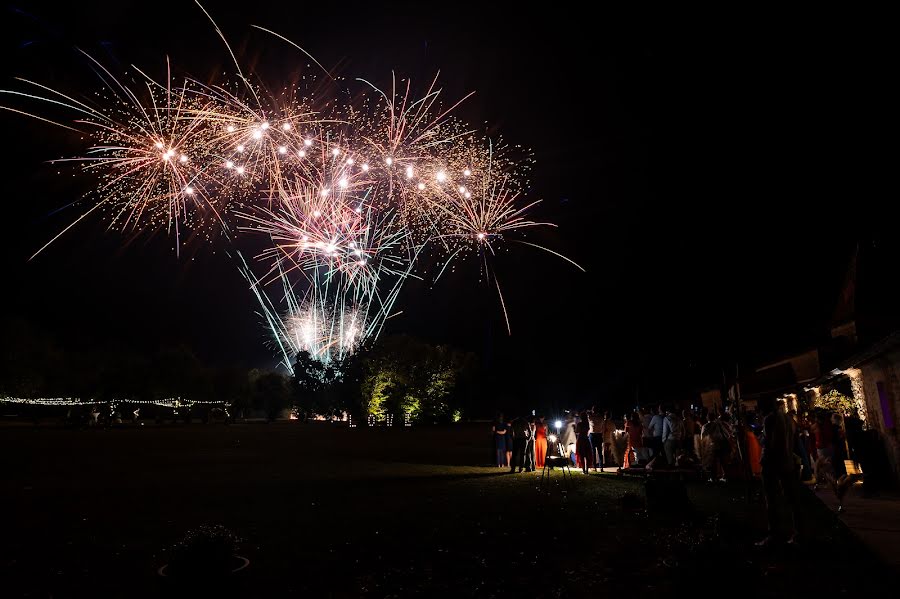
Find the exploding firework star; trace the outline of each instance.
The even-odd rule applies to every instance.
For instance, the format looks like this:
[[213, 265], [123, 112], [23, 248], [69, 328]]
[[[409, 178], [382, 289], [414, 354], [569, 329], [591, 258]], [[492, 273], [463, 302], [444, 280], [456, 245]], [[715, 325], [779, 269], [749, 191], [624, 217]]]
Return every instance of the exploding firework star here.
[[[133, 90], [88, 56], [107, 88], [92, 105], [28, 80], [20, 80], [40, 93], [0, 90], [6, 94], [61, 106], [77, 114], [71, 127], [19, 109], [7, 109], [86, 133], [90, 142], [84, 156], [59, 160], [77, 163], [98, 182], [91, 199], [94, 204], [64, 231], [95, 211], [105, 214], [111, 228], [133, 231], [170, 231], [180, 248], [184, 229], [224, 231], [239, 270], [251, 287], [282, 362], [290, 369], [294, 355], [303, 350], [325, 363], [338, 363], [368, 339], [375, 339], [390, 316], [404, 282], [422, 266], [419, 258], [426, 249], [440, 256], [436, 281], [453, 260], [475, 252], [496, 289], [509, 327], [505, 301], [491, 262], [497, 245], [507, 239], [560, 255], [552, 250], [514, 237], [520, 230], [552, 224], [534, 221], [527, 215], [538, 202], [526, 199], [530, 155], [479, 134], [452, 114], [467, 96], [445, 107], [435, 78], [419, 98], [414, 95], [411, 81], [392, 78], [389, 92], [361, 79], [365, 92], [344, 105], [334, 97], [323, 102], [301, 87], [272, 95], [245, 77], [235, 57], [239, 85], [204, 83], [188, 78], [176, 82], [167, 63], [165, 82], [158, 83], [138, 69], [140, 86]], [[238, 230], [266, 240], [269, 245], [255, 253], [253, 262], [265, 266], [258, 276], [235, 244]]]

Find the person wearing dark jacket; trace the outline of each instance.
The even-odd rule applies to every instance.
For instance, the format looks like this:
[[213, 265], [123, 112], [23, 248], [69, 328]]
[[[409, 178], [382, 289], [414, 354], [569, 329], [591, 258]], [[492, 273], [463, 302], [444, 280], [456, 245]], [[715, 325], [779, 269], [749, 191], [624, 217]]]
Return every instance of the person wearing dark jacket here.
[[510, 472], [521, 472], [525, 466], [525, 454], [529, 441], [532, 437], [530, 424], [527, 419], [520, 416], [512, 421], [513, 448], [512, 453], [512, 460], [510, 464]]
[[777, 524], [779, 494], [784, 495], [790, 511], [790, 533], [788, 542], [793, 543], [796, 536], [796, 521], [798, 476], [793, 452], [795, 431], [793, 422], [786, 412], [785, 401], [778, 399], [773, 410], [764, 418], [764, 432], [765, 444], [761, 455], [762, 477], [767, 509], [768, 533], [766, 538], [756, 544], [760, 546], [767, 546], [775, 540]]

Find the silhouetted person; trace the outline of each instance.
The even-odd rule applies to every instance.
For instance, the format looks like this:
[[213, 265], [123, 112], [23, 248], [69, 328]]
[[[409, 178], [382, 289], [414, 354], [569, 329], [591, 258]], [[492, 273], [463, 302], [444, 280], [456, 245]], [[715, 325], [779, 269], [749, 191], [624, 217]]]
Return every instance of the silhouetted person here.
[[796, 532], [795, 514], [797, 510], [796, 488], [798, 481], [793, 452], [795, 431], [792, 420], [787, 416], [784, 400], [778, 400], [773, 410], [765, 417], [764, 424], [765, 443], [761, 458], [763, 483], [767, 506], [768, 536], [756, 545], [763, 546], [770, 544], [775, 538], [777, 525], [778, 510], [777, 506], [779, 495], [783, 494], [787, 501], [790, 512], [790, 531], [789, 542], [793, 542]]
[[655, 413], [651, 418], [647, 432], [648, 434], [648, 446], [652, 449], [654, 458], [663, 452], [663, 429], [665, 414], [662, 405], [659, 405]]
[[578, 465], [582, 468], [584, 474], [587, 474], [589, 469], [594, 466], [594, 461], [592, 448], [589, 437], [590, 431], [590, 423], [587, 411], [581, 413], [576, 429], [577, 439], [576, 451], [579, 463]]
[[507, 457], [507, 437], [509, 433], [509, 427], [505, 421], [502, 413], [500, 413], [492, 428], [496, 454], [496, 464], [499, 469], [509, 465]]
[[679, 449], [683, 449], [683, 444], [685, 428], [675, 409], [669, 408], [663, 421], [663, 435], [662, 439], [666, 460], [669, 466], [675, 466], [676, 457]]
[[526, 472], [532, 472], [535, 470], [536, 460], [535, 444], [536, 426], [536, 419], [532, 416], [528, 421], [529, 436], [526, 440], [525, 453], [525, 468]]
[[602, 466], [604, 462], [603, 449], [603, 421], [604, 423], [603, 413], [598, 411], [594, 406], [589, 415], [591, 423], [590, 439], [592, 448], [592, 456], [594, 459], [594, 467], [596, 472], [597, 467]]
[[525, 467], [525, 452], [528, 440], [531, 435], [530, 423], [523, 417], [519, 416], [512, 421], [512, 437], [513, 441], [512, 460], [510, 464], [510, 472], [521, 472]]

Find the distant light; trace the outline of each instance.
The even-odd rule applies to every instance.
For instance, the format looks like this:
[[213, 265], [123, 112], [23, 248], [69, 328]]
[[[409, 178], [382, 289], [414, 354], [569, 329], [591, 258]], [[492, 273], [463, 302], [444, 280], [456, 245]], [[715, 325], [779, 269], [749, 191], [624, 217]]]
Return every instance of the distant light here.
[[188, 157], [186, 155], [182, 154], [179, 159], [181, 163], [185, 163], [188, 161]]
[[265, 130], [269, 128], [269, 123], [267, 122], [263, 122], [260, 127], [261, 127], [262, 130]]
[[408, 166], [406, 169], [406, 177], [408, 178], [412, 178], [414, 174], [414, 171], [412, 166]]
[[321, 192], [322, 197], [326, 196], [330, 193], [330, 189], [328, 188], [323, 188]]
[[558, 420], [554, 423], [557, 429], [562, 427], [562, 421]]
[[424, 190], [426, 186], [425, 185], [424, 183], [420, 182], [417, 186], [419, 190]]
[[341, 188], [345, 188], [348, 186], [348, 182], [346, 178], [343, 178], [339, 180], [339, 185]]
[[467, 199], [471, 198], [471, 193], [467, 191], [464, 195]]
[[298, 150], [298, 156], [302, 158], [306, 156], [306, 152], [304, 150], [300, 150], [299, 152]]
[[338, 148], [333, 148], [332, 151], [332, 155], [336, 157], [337, 156], [340, 154], [340, 149]]
[[440, 171], [436, 174], [436, 178], [438, 182], [443, 182], [446, 180], [447, 176], [445, 171]]
[[311, 139], [305, 139], [304, 142], [303, 142], [306, 147], [311, 146], [313, 142], [312, 141]]
[[258, 130], [258, 129], [253, 132], [252, 137], [257, 140], [261, 139], [263, 134], [262, 135], [262, 131]]
[[472, 173], [470, 169], [465, 169], [463, 172], [463, 173], [465, 177], [469, 177]]
[[391, 157], [387, 157], [385, 161], [388, 166], [391, 166], [393, 162], [392, 158]]
[[358, 265], [361, 266], [365, 266], [367, 262], [365, 259], [361, 259], [363, 260], [358, 261]]
[[174, 155], [174, 151], [171, 149], [170, 149], [166, 151], [164, 155], [166, 159], [172, 158]]
[[235, 131], [235, 127], [232, 125], [228, 125], [226, 129], [229, 132], [233, 132]]
[[161, 142], [157, 142], [156, 141], [155, 146], [157, 149], [161, 149], [163, 148], [163, 144]]
[[243, 175], [245, 171], [244, 167], [242, 166], [240, 166], [236, 168], [238, 174]]
[[458, 190], [460, 194], [461, 193], [465, 193], [466, 190], [464, 186], [459, 186]]
[[231, 160], [225, 162], [225, 166], [227, 169], [231, 169], [234, 168], [234, 164]]
[[245, 148], [245, 146], [243, 145], [238, 145], [236, 149], [237, 151], [237, 152], [241, 153], [244, 152]]
[[287, 131], [291, 129], [291, 124], [289, 123], [284, 123], [282, 127], [283, 130]]
[[354, 163], [354, 160], [351, 158], [349, 158], [346, 160], [346, 164], [351, 165], [355, 164]]
[[364, 163], [362, 166], [362, 170], [364, 171], [368, 171], [369, 169], [369, 165]]
[[194, 193], [194, 189], [190, 186], [186, 186], [184, 189], [184, 192], [189, 195], [191, 195]]
[[357, 249], [353, 251], [356, 256], [360, 256], [362, 255], [362, 251], [360, 249]]
[[313, 215], [318, 218], [319, 217], [321, 216], [321, 212], [319, 210], [315, 210], [317, 211], [314, 211]]
[[486, 234], [484, 232], [480, 232], [476, 235], [479, 240], [483, 240], [485, 238]]
[[335, 245], [333, 244], [330, 244], [326, 245], [325, 250], [328, 253], [333, 253], [337, 249]]
[[282, 154], [286, 154], [287, 152], [287, 148], [284, 146], [280, 146], [278, 150], [279, 153]]
[[362, 207], [360, 206], [358, 206], [355, 210], [356, 213], [358, 214], [362, 212]]

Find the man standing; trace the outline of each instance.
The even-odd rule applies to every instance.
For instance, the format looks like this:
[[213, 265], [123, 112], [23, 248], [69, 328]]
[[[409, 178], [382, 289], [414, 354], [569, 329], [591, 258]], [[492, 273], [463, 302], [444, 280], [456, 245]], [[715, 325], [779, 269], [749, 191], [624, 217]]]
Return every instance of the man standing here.
[[603, 461], [603, 421], [602, 414], [597, 411], [596, 407], [593, 407], [590, 414], [591, 427], [590, 438], [594, 460], [595, 472], [599, 466], [602, 471]]
[[513, 420], [512, 425], [513, 442], [512, 459], [510, 463], [510, 472], [522, 472], [525, 465], [525, 454], [528, 437], [530, 437], [530, 426], [527, 420], [520, 416]]
[[528, 425], [526, 442], [525, 446], [524, 465], [526, 472], [533, 472], [535, 469], [535, 432], [536, 430], [535, 417], [530, 417], [527, 422]]
[[793, 452], [795, 430], [792, 421], [787, 414], [784, 400], [777, 400], [774, 409], [765, 417], [764, 424], [765, 443], [760, 461], [762, 466], [762, 477], [766, 500], [768, 523], [768, 536], [757, 544], [757, 546], [767, 546], [775, 540], [777, 521], [777, 503], [779, 494], [783, 494], [787, 501], [790, 512], [790, 534], [788, 542], [793, 543], [796, 536], [796, 520], [797, 500], [796, 496], [797, 478]]
[[659, 405], [649, 424], [648, 431], [648, 437], [649, 445], [653, 453], [653, 458], [661, 453], [663, 449], [663, 444], [662, 440], [664, 420], [664, 411], [662, 405]]
[[674, 467], [677, 451], [682, 445], [685, 428], [683, 423], [675, 410], [671, 408], [667, 410], [666, 415], [663, 421], [663, 431], [662, 440], [666, 459], [669, 465]]

